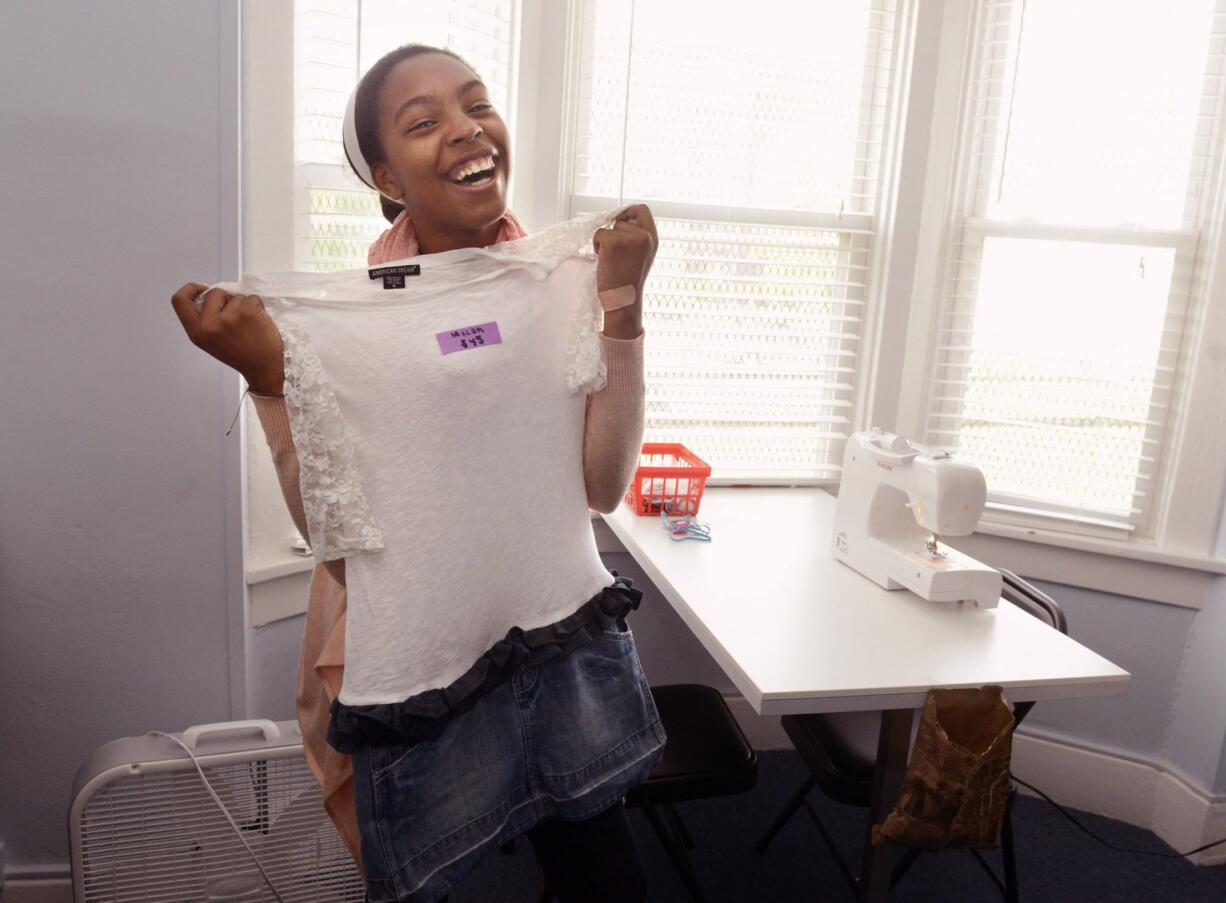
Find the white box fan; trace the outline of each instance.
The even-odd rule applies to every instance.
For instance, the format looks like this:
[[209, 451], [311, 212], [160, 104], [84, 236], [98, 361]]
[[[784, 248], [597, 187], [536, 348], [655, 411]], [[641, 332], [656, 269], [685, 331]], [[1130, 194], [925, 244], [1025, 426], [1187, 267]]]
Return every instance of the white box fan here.
[[230, 903], [268, 901], [336, 903], [365, 901], [365, 887], [352, 856], [324, 808], [319, 785], [306, 763], [296, 721], [251, 720], [194, 726], [180, 733], [151, 732], [143, 736], [117, 739], [98, 748], [79, 769], [74, 780], [69, 822], [75, 903]]

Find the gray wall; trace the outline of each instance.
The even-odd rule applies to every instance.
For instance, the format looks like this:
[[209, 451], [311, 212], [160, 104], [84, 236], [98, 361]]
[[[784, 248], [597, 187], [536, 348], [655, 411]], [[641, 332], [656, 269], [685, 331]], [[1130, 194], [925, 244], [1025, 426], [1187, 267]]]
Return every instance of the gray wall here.
[[1035, 581], [1036, 585], [1059, 602], [1068, 619], [1071, 636], [1133, 674], [1128, 695], [1114, 698], [1045, 701], [1035, 706], [1025, 725], [1031, 732], [1061, 739], [1074, 739], [1090, 747], [1152, 762], [1162, 758], [1171, 708], [1176, 697], [1187, 642], [1196, 611], [1083, 589]]
[[1171, 769], [1192, 785], [1221, 796], [1226, 795], [1226, 659], [1226, 593], [1222, 585], [1226, 580], [1219, 577], [1215, 597], [1211, 605], [1197, 613], [1187, 641], [1187, 648], [1179, 685], [1169, 712], [1170, 726], [1167, 737], [1165, 758]]
[[187, 341], [168, 301], [183, 282], [232, 278], [237, 264], [235, 86], [237, 44], [234, 4], [179, 0], [97, 4], [44, 0], [5, 5], [0, 36], [0, 195], [4, 200], [0, 254], [4, 298], [0, 343], [0, 827], [12, 876], [68, 862], [66, 819], [73, 773], [91, 750], [116, 737], [231, 717], [232, 649], [240, 653], [234, 673], [241, 676], [242, 642], [232, 643], [236, 534], [241, 518], [224, 475], [239, 433], [223, 436], [238, 383]]
[[1132, 677], [1127, 696], [1101, 699], [1045, 701], [1035, 706], [1024, 727], [1025, 732], [1152, 765], [1177, 776], [1201, 795], [1220, 803], [1226, 795], [1226, 641], [1226, 578], [1218, 578], [1210, 604], [1198, 611], [1077, 588], [1033, 581], [1059, 602], [1069, 618], [1070, 635], [1129, 671]]

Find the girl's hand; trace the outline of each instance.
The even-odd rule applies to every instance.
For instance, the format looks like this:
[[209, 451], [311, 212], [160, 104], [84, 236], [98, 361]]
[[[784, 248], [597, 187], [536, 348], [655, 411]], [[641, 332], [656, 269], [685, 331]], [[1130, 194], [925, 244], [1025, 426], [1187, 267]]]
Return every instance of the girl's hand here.
[[192, 343], [220, 361], [241, 373], [253, 392], [260, 394], [279, 395], [283, 393], [284, 379], [283, 342], [276, 326], [265, 310], [261, 299], [255, 295], [232, 295], [217, 287], [204, 294], [201, 310], [195, 309], [194, 300], [207, 286], [189, 281], [172, 296], [171, 303]]
[[612, 227], [598, 229], [593, 236], [593, 246], [598, 255], [597, 274], [597, 292], [632, 284], [636, 289], [636, 303], [624, 309], [641, 308], [643, 287], [658, 247], [658, 238], [653, 218], [647, 206], [640, 204], [629, 208], [617, 217]]

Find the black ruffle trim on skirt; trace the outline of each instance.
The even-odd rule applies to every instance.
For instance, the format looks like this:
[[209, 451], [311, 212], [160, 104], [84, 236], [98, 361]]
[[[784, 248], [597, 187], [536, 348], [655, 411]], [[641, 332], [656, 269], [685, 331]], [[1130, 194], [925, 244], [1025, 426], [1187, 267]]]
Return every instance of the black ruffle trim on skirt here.
[[351, 754], [364, 745], [380, 746], [403, 744], [436, 737], [451, 719], [471, 709], [479, 700], [502, 684], [522, 662], [534, 667], [558, 655], [565, 654], [595, 639], [601, 630], [615, 629], [626, 630], [625, 616], [640, 605], [644, 590], [634, 589], [631, 578], [620, 576], [612, 569], [616, 581], [600, 591], [571, 614], [556, 622], [526, 631], [515, 625], [462, 675], [446, 687], [429, 689], [396, 703], [347, 706], [333, 699], [326, 742], [340, 753]]

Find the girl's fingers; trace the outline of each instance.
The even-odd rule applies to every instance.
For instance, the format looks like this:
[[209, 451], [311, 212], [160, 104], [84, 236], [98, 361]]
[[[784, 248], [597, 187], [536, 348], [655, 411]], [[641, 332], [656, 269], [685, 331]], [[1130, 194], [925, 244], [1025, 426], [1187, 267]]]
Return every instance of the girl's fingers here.
[[623, 240], [622, 236], [633, 233], [639, 228], [624, 221], [617, 221], [609, 227], [598, 229], [593, 236], [593, 243], [595, 250], [599, 252], [602, 244], [619, 242]]
[[203, 284], [188, 282], [172, 295], [171, 304], [183, 327], [190, 338], [194, 338], [200, 315], [194, 304], [194, 300], [201, 290], [207, 287]]
[[180, 289], [176, 291], [172, 297], [173, 299], [184, 298], [190, 301], [196, 297], [202, 289], [206, 289], [208, 285], [194, 282], [187, 282]]
[[618, 214], [613, 223], [614, 227], [618, 223], [627, 222], [633, 224], [639, 224], [641, 219], [641, 211], [645, 209], [645, 205], [635, 205], [630, 207]]
[[640, 241], [645, 239], [649, 247], [654, 250], [655, 242], [651, 233], [641, 225], [636, 225], [623, 221], [618, 221], [614, 227], [620, 233], [627, 236], [631, 236]]
[[594, 232], [593, 237], [593, 249], [599, 254], [601, 243], [615, 230], [611, 227], [601, 227]]
[[651, 234], [654, 241], [657, 234], [656, 225], [653, 217], [647, 205], [640, 205], [635, 215], [639, 226], [643, 228]]
[[612, 228], [628, 231], [641, 230], [647, 233], [651, 238], [653, 250], [658, 243], [655, 224], [647, 205], [638, 205], [616, 219]]
[[200, 315], [200, 326], [205, 327], [214, 325], [226, 303], [230, 300], [231, 296], [220, 288], [214, 288], [205, 293], [203, 297]]
[[262, 300], [258, 295], [234, 295], [226, 304], [221, 313], [221, 319], [231, 321], [245, 316], [249, 317], [257, 315], [264, 311]]
[[246, 296], [239, 294], [234, 294], [227, 297], [223, 304], [219, 313], [219, 318], [224, 322], [232, 322], [241, 312], [245, 304], [245, 300]]
[[[630, 235], [647, 234], [653, 255], [658, 243], [655, 224], [647, 205], [639, 204], [627, 209], [617, 216], [611, 225], [596, 230], [593, 237], [593, 247], [598, 252], [603, 241], [609, 238], [608, 233]], [[621, 238], [613, 238], [615, 242]]]

